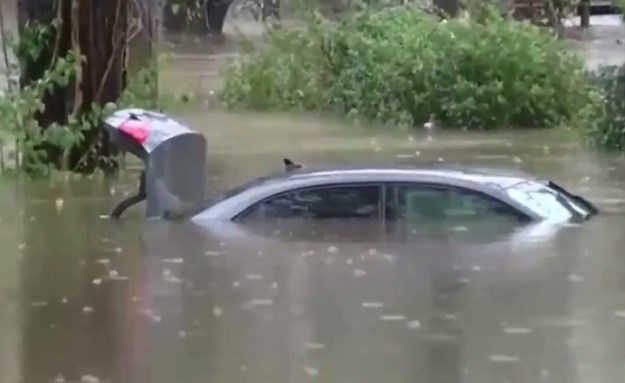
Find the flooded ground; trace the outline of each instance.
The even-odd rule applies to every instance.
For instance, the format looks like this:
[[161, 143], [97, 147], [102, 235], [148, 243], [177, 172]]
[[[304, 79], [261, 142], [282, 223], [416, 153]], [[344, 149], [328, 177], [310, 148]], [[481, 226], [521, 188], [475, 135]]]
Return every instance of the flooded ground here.
[[[297, 383], [301, 382], [554, 383], [615, 383], [625, 379], [625, 236], [625, 157], [583, 150], [575, 133], [560, 130], [438, 135], [429, 141], [421, 132], [392, 133], [383, 129], [360, 129], [315, 116], [233, 114], [212, 110], [217, 68], [228, 55], [211, 56], [194, 48], [177, 53], [175, 62], [161, 73], [166, 89], [195, 96], [206, 105], [180, 114], [180, 118], [209, 137], [212, 192], [218, 191], [260, 174], [280, 169], [283, 156], [305, 163], [376, 163], [430, 161], [519, 168], [557, 181], [594, 201], [604, 214], [579, 227], [495, 236], [488, 233], [467, 240], [451, 235], [410, 242], [398, 232], [362, 226], [307, 226], [278, 232], [267, 226], [246, 228], [235, 236], [218, 228], [202, 229], [187, 225], [143, 221], [142, 207], [134, 208], [120, 223], [100, 218], [135, 187], [136, 170], [114, 180], [88, 179], [74, 181], [58, 180], [0, 185], [0, 383], [81, 382], [141, 383], [202, 382]], [[601, 60], [623, 60], [614, 28], [598, 42], [580, 43], [591, 67]]]
[[3, 249], [0, 259], [0, 382], [15, 383], [64, 382], [342, 382], [523, 383], [618, 382], [625, 376], [625, 267], [623, 227], [625, 223], [624, 157], [592, 153], [582, 149], [573, 134], [560, 131], [513, 132], [486, 136], [445, 134], [430, 141], [417, 132], [393, 135], [374, 130], [364, 132], [312, 117], [212, 114], [184, 115], [186, 121], [206, 133], [214, 150], [210, 157], [213, 190], [222, 189], [255, 175], [279, 169], [283, 155], [309, 164], [335, 162], [404, 162], [427, 160], [521, 168], [554, 179], [594, 200], [606, 213], [582, 226], [528, 236], [485, 237], [461, 241], [450, 235], [412, 243], [396, 233], [369, 227], [312, 226], [281, 232], [251, 227], [234, 238], [224, 231], [156, 222], [144, 223], [138, 206], [120, 223], [101, 218], [134, 186], [132, 173], [117, 180], [56, 181], [2, 186], [0, 233]]

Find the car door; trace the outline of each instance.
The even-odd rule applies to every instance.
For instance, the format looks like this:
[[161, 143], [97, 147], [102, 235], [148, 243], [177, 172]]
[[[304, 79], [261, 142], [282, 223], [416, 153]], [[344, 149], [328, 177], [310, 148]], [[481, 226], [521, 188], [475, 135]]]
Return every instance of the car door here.
[[386, 215], [385, 220], [387, 240], [397, 246], [398, 251], [410, 251], [414, 248], [419, 249], [421, 254], [427, 253], [432, 257], [431, 263], [439, 265], [442, 270], [460, 267], [466, 270], [472, 268], [491, 267], [501, 262], [499, 258], [508, 253], [509, 238], [527, 219], [524, 215], [505, 203], [485, 194], [472, 190], [448, 186], [419, 183], [395, 183], [386, 185], [385, 192]]
[[336, 241], [359, 242], [375, 242], [383, 240], [382, 219], [383, 200], [382, 195], [382, 184], [370, 183], [361, 183], [357, 184], [333, 184], [303, 188], [277, 194], [255, 204], [234, 219], [236, 223], [245, 227], [250, 234], [277, 239], [283, 241], [309, 241], [329, 242]]

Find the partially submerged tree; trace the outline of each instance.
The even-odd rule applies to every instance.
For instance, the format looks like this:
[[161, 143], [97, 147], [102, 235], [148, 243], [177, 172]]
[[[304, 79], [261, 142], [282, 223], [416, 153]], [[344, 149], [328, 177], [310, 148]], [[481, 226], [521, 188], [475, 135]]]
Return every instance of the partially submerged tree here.
[[[68, 170], [83, 172], [91, 172], [98, 168], [110, 170], [116, 167], [112, 157], [116, 152], [99, 126], [99, 119], [105, 106], [118, 101], [125, 91], [129, 42], [141, 32], [151, 39], [155, 37], [154, 14], [144, 15], [153, 0], [108, 0], [104, 1], [58, 0], [19, 0], [18, 11], [20, 38], [16, 46], [16, 52], [21, 64], [20, 81], [23, 95], [34, 88], [41, 87], [40, 100], [30, 100], [40, 104], [34, 107], [34, 123], [30, 124], [22, 143], [32, 150], [24, 150], [24, 164], [29, 171], [32, 165], [41, 162]], [[145, 54], [152, 54], [151, 44]], [[16, 115], [16, 122], [24, 119]], [[36, 93], [31, 97], [38, 98]]]

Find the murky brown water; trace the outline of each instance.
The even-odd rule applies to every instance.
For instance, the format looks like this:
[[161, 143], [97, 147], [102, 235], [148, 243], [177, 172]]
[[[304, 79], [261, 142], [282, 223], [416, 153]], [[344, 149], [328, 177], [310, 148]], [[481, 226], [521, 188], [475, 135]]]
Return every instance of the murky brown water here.
[[445, 135], [428, 142], [422, 135], [367, 133], [319, 119], [259, 116], [237, 117], [217, 112], [206, 115], [187, 115], [185, 119], [208, 136], [214, 151], [210, 158], [214, 191], [280, 167], [283, 155], [308, 163], [436, 160], [522, 168], [555, 179], [595, 201], [607, 213], [584, 225], [532, 237], [516, 236], [492, 239], [489, 243], [466, 245], [448, 238], [413, 243], [370, 227], [318, 227], [267, 236], [267, 226], [235, 233], [141, 220], [141, 208], [135, 208], [121, 223], [99, 218], [135, 186], [131, 176], [117, 180], [48, 181], [0, 187], [0, 382], [217, 382], [292, 383], [296, 382], [569, 383], [617, 383], [625, 378], [625, 236], [625, 160], [621, 157], [591, 153], [578, 146], [573, 135], [555, 131], [519, 132], [490, 135]]

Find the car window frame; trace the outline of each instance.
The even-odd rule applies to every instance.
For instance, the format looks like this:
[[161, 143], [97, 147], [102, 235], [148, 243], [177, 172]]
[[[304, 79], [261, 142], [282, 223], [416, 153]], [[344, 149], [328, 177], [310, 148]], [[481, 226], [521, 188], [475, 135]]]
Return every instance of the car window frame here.
[[385, 214], [389, 206], [387, 206], [387, 195], [392, 195], [393, 199], [393, 206], [398, 206], [398, 186], [416, 186], [418, 187], [452, 191], [467, 192], [477, 195], [491, 201], [495, 201], [508, 207], [512, 211], [516, 212], [516, 218], [519, 222], [519, 224], [527, 224], [533, 221], [532, 217], [509, 203], [479, 190], [460, 186], [427, 182], [401, 181], [397, 182], [385, 182], [383, 207], [383, 221], [388, 222]]
[[297, 187], [275, 193], [269, 196], [265, 197], [242, 210], [242, 211], [231, 218], [231, 222], [242, 224], [242, 220], [247, 216], [258, 206], [272, 199], [289, 194], [299, 192], [341, 187], [362, 187], [373, 186], [377, 187], [379, 192], [378, 196], [378, 216], [377, 221], [381, 223], [384, 219], [385, 199], [385, 187], [384, 182], [368, 182], [341, 182], [312, 185]]

